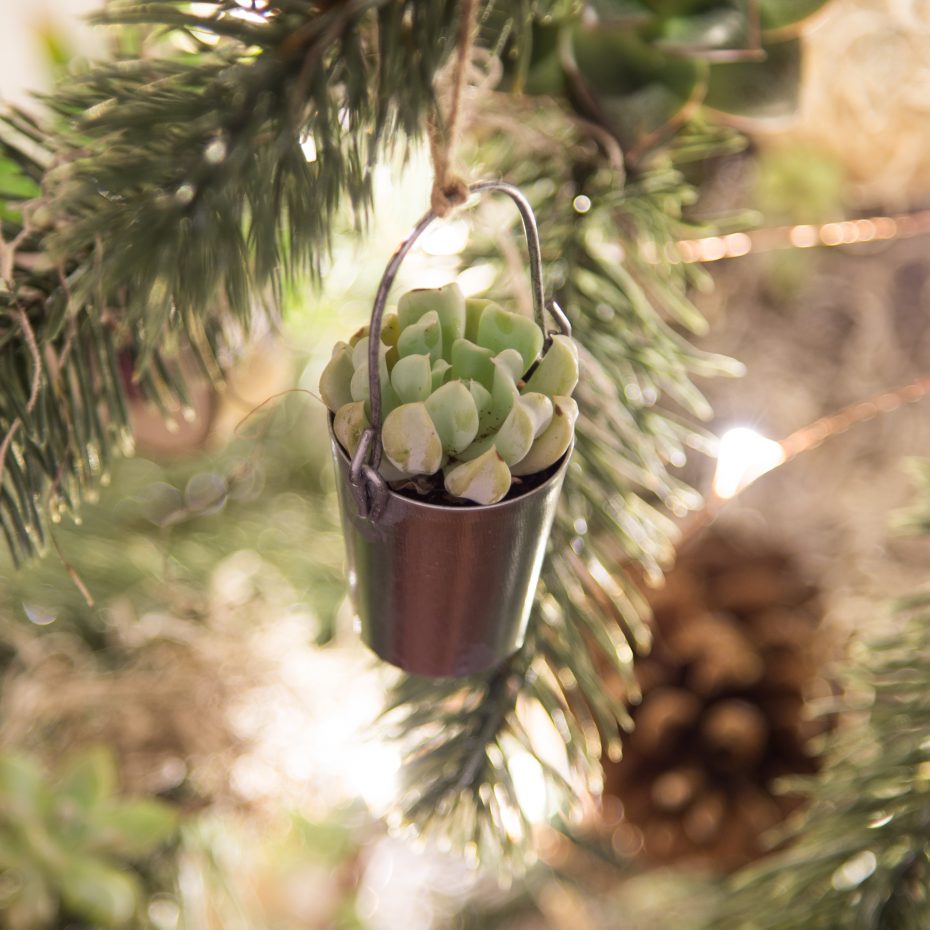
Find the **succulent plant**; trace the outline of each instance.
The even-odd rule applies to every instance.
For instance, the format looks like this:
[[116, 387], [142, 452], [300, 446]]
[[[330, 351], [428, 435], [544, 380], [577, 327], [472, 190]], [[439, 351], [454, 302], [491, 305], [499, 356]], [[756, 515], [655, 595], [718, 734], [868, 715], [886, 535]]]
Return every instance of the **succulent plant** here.
[[808, 20], [820, 11], [828, 0], [761, 0], [749, 6], [740, 0], [588, 0], [566, 6], [561, 16], [551, 16], [533, 24], [531, 50], [522, 71], [509, 74], [509, 85], [529, 94], [566, 95], [577, 110], [615, 135], [627, 153], [647, 151], [702, 106], [713, 112], [749, 120], [788, 116], [797, 108], [803, 52], [799, 36]]
[[[571, 444], [578, 408], [571, 395], [579, 376], [577, 347], [569, 336], [555, 335], [544, 354], [544, 334], [533, 320], [484, 299], [465, 299], [457, 284], [411, 291], [400, 298], [396, 313], [384, 317], [379, 355], [382, 420], [381, 439], [385, 457], [380, 469], [387, 481], [398, 482], [442, 474], [444, 491], [452, 497], [480, 504], [493, 504], [507, 495], [514, 481], [544, 470], [559, 460]], [[368, 355], [369, 327], [362, 328], [348, 343], [338, 342], [320, 380], [320, 394], [332, 414], [334, 434], [351, 457], [356, 450], [362, 434], [370, 423]]]
[[58, 918], [68, 916], [104, 928], [126, 926], [136, 917], [144, 896], [143, 882], [129, 864], [150, 855], [159, 845], [171, 839], [176, 830], [176, 816], [170, 807], [153, 799], [121, 800], [112, 796], [116, 775], [113, 759], [105, 749], [91, 749], [76, 758], [52, 781], [31, 759], [6, 752], [0, 755], [0, 926], [6, 930], [36, 930], [57, 925]]

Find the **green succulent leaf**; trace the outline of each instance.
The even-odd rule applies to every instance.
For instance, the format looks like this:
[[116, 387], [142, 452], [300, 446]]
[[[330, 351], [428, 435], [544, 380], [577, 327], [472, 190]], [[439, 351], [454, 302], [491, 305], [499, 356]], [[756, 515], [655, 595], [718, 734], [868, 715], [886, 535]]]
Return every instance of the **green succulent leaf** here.
[[400, 333], [401, 327], [398, 314], [394, 313], [390, 313], [385, 315], [382, 321], [381, 336], [381, 340], [386, 346], [391, 347], [396, 346]]
[[350, 456], [354, 456], [363, 433], [370, 424], [366, 414], [364, 400], [346, 404], [339, 408], [334, 417], [333, 426], [333, 431], [340, 443]]
[[728, 49], [742, 49], [748, 44], [749, 35], [746, 13], [727, 4], [708, 11], [689, 16], [675, 16], [663, 21], [654, 39], [657, 47], [671, 53], [699, 56], [704, 53]]
[[56, 877], [62, 900], [69, 911], [82, 918], [106, 927], [124, 927], [133, 918], [141, 899], [140, 883], [133, 875], [95, 859], [77, 856], [67, 862]]
[[485, 309], [479, 321], [477, 341], [479, 345], [489, 349], [496, 354], [516, 351], [522, 360], [522, 366], [516, 374], [518, 376], [528, 369], [537, 358], [543, 347], [544, 337], [540, 328], [533, 320], [515, 313], [506, 311], [495, 305]]
[[550, 396], [571, 394], [577, 384], [579, 377], [579, 358], [577, 346], [571, 338], [563, 335], [554, 335], [552, 339], [552, 344], [539, 364], [526, 383], [525, 391], [538, 392]]
[[766, 56], [763, 61], [753, 62], [747, 61], [714, 63], [710, 68], [705, 105], [719, 112], [754, 119], [779, 118], [792, 115], [796, 110], [799, 99], [801, 72], [801, 44], [797, 38], [763, 45]]
[[760, 22], [764, 33], [776, 33], [783, 38], [789, 30], [796, 35], [797, 28], [810, 18], [821, 11], [827, 4], [828, 0], [760, 0], [759, 4]]
[[[369, 326], [366, 324], [358, 329], [349, 339], [349, 345], [354, 349], [360, 341], [368, 336], [369, 332]], [[353, 363], [355, 361], [353, 355]]]
[[483, 314], [488, 308], [493, 308], [500, 309], [496, 303], [488, 299], [482, 298], [468, 298], [466, 301], [466, 321], [464, 338], [477, 344], [480, 321]]
[[369, 374], [367, 364], [366, 363], [354, 370], [350, 385], [350, 394], [352, 401], [356, 401], [368, 402], [370, 395], [370, 387]]
[[397, 307], [397, 316], [401, 332], [420, 320], [425, 313], [436, 309], [436, 289], [429, 288], [413, 289], [405, 293], [400, 297]]
[[632, 148], [683, 120], [691, 104], [696, 104], [703, 95], [706, 77], [706, 63], [692, 59], [670, 56], [632, 32], [618, 28], [578, 26], [573, 33], [572, 42], [563, 49], [563, 63], [575, 103], [585, 114], [609, 128], [625, 147]]
[[489, 448], [495, 448], [505, 463], [509, 466], [523, 459], [528, 453], [533, 444], [537, 424], [533, 411], [519, 399], [513, 405], [499, 430], [480, 441], [473, 444], [464, 457], [469, 460], [484, 454]]
[[382, 442], [385, 454], [392, 464], [406, 474], [415, 475], [419, 474], [426, 475], [434, 474], [440, 468], [443, 454], [442, 442], [424, 402], [400, 405], [388, 415], [382, 427]]
[[351, 387], [352, 378], [354, 373], [353, 356], [353, 350], [345, 343], [340, 342], [336, 344], [331, 358], [322, 372], [320, 383], [320, 395], [327, 408], [331, 410], [335, 410], [352, 400]]
[[[422, 355], [410, 355], [399, 359], [391, 372], [391, 383], [401, 403], [411, 403], [419, 401], [425, 401], [433, 391], [433, 374], [429, 357]], [[434, 364], [437, 365], [445, 360], [440, 359]]]
[[452, 369], [451, 363], [444, 359], [439, 359], [432, 363], [431, 374], [432, 391], [437, 390], [441, 385], [445, 383]]
[[469, 380], [467, 384], [479, 415], [479, 434], [488, 431], [488, 420], [492, 412], [493, 406], [492, 395], [483, 385], [474, 380]]
[[588, 0], [587, 5], [597, 15], [599, 22], [605, 25], [623, 25], [627, 26], [638, 25], [654, 19], [655, 11], [650, 3], [637, 0]]
[[43, 817], [50, 807], [50, 797], [41, 772], [37, 765], [29, 759], [10, 753], [5, 753], [0, 756], [0, 811], [5, 819], [15, 822]]
[[519, 397], [519, 393], [512, 367], [506, 361], [496, 357], [492, 362], [494, 372], [491, 387], [491, 406], [482, 428], [482, 433], [491, 430], [497, 430], [503, 423]]
[[574, 428], [578, 415], [578, 404], [570, 397], [555, 397], [553, 401], [553, 416], [550, 424], [542, 434], [535, 440], [526, 456], [510, 467], [514, 476], [524, 476], [541, 471], [557, 462], [570, 446], [574, 435]]
[[419, 321], [428, 312], [433, 311], [437, 314], [442, 334], [443, 345], [451, 346], [455, 340], [465, 335], [466, 315], [465, 298], [457, 284], [453, 282], [438, 289], [422, 289], [409, 292], [402, 296], [398, 304], [398, 315], [400, 327], [402, 331]]
[[349, 342], [352, 349], [352, 354], [351, 358], [353, 367], [355, 370], [367, 363], [370, 339], [366, 326], [365, 331], [353, 342]]
[[485, 388], [490, 389], [493, 381], [494, 375], [493, 353], [488, 349], [478, 345], [467, 339], [459, 339], [452, 345], [451, 358], [454, 377], [465, 380], [472, 379], [479, 382]]
[[502, 365], [511, 374], [515, 381], [520, 379], [529, 366], [525, 362], [523, 355], [517, 349], [504, 349], [497, 354], [494, 359], [495, 366]]
[[434, 309], [423, 313], [416, 322], [406, 327], [402, 327], [397, 346], [399, 353], [401, 357], [416, 354], [428, 355], [432, 362], [439, 360], [443, 355], [443, 345], [442, 332], [439, 315]]
[[[385, 413], [399, 404], [399, 400], [393, 387], [388, 369], [387, 358], [387, 347], [383, 346], [379, 356], [379, 379], [381, 394], [382, 413]], [[367, 407], [370, 400], [370, 381], [366, 352], [365, 359], [354, 371], [350, 384], [350, 395], [352, 401], [364, 401]]]
[[472, 443], [479, 429], [479, 416], [472, 394], [463, 382], [456, 380], [440, 386], [426, 401], [425, 405], [442, 442], [443, 451], [448, 455], [455, 456], [462, 452]]
[[167, 805], [152, 799], [143, 799], [124, 803], [102, 812], [94, 818], [95, 836], [93, 844], [94, 848], [123, 858], [134, 859], [147, 855], [160, 845], [172, 838], [177, 828], [178, 819], [175, 811]]
[[453, 496], [473, 501], [479, 504], [489, 505], [500, 501], [510, 489], [512, 480], [510, 470], [495, 448], [491, 447], [480, 456], [470, 461], [454, 466], [446, 472], [444, 482], [446, 491]]
[[534, 438], [539, 436], [551, 423], [554, 410], [553, 402], [551, 398], [542, 393], [535, 392], [523, 393], [520, 401], [532, 417], [534, 424]]
[[57, 783], [56, 792], [57, 799], [64, 799], [74, 802], [81, 811], [89, 813], [95, 809], [101, 807], [113, 794], [117, 786], [117, 775], [115, 762], [111, 753], [104, 746], [99, 746], [82, 753], [70, 761]]

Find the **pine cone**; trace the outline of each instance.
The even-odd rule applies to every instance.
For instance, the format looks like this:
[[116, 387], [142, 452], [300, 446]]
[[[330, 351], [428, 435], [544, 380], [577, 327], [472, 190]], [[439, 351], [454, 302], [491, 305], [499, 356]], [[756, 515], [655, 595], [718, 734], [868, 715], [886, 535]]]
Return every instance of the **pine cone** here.
[[802, 798], [774, 793], [773, 782], [781, 776], [814, 773], [819, 765], [809, 742], [831, 724], [826, 718], [810, 719], [805, 713], [805, 701], [829, 689], [819, 672], [821, 610], [816, 589], [804, 580], [788, 554], [723, 537], [719, 531], [703, 537], [682, 554], [662, 590], [647, 593], [654, 609], [654, 645], [651, 654], [638, 660], [637, 675], [644, 697], [632, 712], [637, 728], [626, 740], [621, 763], [606, 762], [605, 794], [619, 799], [625, 812], [613, 845], [628, 852], [640, 847], [647, 858], [658, 862], [697, 861], [720, 868], [733, 868], [760, 855], [765, 850], [764, 834], [801, 803]]

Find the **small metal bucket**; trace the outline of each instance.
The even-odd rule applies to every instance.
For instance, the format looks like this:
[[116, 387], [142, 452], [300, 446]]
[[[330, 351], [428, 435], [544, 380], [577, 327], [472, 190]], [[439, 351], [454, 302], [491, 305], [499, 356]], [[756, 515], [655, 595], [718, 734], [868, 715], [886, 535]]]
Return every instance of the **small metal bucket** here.
[[379, 657], [411, 673], [431, 677], [466, 676], [490, 670], [515, 652], [522, 644], [568, 460], [567, 453], [546, 481], [521, 496], [489, 506], [454, 507], [426, 504], [389, 490], [377, 522], [360, 516], [350, 480], [351, 462], [331, 432], [349, 572], [350, 594], [361, 625], [361, 638]]
[[[518, 496], [487, 506], [444, 506], [424, 503], [391, 490], [379, 473], [381, 412], [378, 347], [388, 292], [400, 264], [416, 239], [436, 217], [428, 212], [394, 253], [379, 287], [371, 317], [369, 355], [371, 420], [351, 461], [330, 429], [349, 570], [350, 592], [365, 643], [380, 657], [410, 673], [432, 677], [459, 677], [485, 672], [500, 664], [522, 645], [553, 520], [571, 449], [538, 485]], [[570, 324], [555, 302], [544, 302], [538, 232], [530, 205], [517, 189], [502, 182], [483, 182], [472, 187], [471, 192], [500, 191], [510, 196], [520, 210], [529, 249], [532, 292], [537, 321], [545, 333], [544, 306], [565, 334], [571, 333]]]

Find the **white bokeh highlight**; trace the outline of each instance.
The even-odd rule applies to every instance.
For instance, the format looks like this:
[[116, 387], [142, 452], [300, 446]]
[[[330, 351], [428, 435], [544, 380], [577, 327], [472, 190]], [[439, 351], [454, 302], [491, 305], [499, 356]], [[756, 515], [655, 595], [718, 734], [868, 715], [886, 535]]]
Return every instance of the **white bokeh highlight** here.
[[712, 485], [714, 494], [720, 499], [731, 499], [759, 477], [785, 462], [785, 452], [780, 443], [765, 437], [753, 429], [745, 427], [735, 427], [721, 435], [717, 451], [717, 465]]

